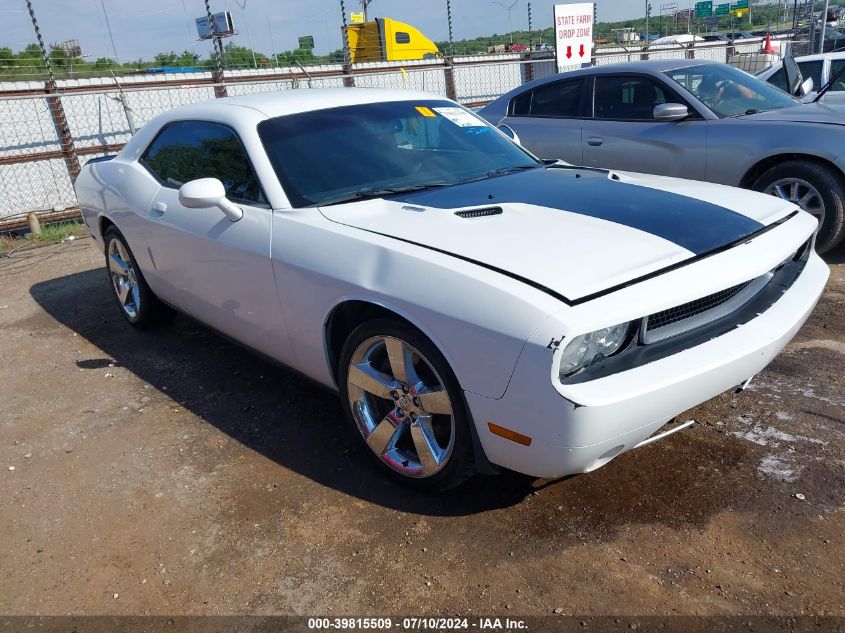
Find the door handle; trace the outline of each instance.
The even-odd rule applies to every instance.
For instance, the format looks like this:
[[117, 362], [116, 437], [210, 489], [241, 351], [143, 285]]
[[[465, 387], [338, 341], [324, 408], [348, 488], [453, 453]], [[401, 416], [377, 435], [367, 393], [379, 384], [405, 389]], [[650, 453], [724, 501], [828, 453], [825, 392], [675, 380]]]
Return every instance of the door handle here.
[[604, 141], [604, 137], [590, 137], [586, 140], [590, 146], [594, 146], [597, 147], [602, 145]]
[[157, 202], [153, 204], [152, 209], [155, 212], [161, 213], [165, 213], [167, 209], [167, 205], [165, 203], [161, 202]]

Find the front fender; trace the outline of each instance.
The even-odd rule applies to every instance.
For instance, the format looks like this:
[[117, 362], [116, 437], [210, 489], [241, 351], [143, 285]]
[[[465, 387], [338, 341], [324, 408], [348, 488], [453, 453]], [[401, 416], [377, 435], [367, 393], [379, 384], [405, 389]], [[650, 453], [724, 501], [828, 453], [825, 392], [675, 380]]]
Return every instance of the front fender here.
[[286, 324], [290, 333], [300, 371], [326, 385], [334, 387], [334, 379], [326, 353], [323, 323], [336, 306], [347, 300], [365, 301], [385, 308], [408, 320], [430, 338], [449, 363], [463, 389], [492, 398], [499, 398], [504, 394], [525, 342], [534, 330], [548, 316], [564, 307], [560, 301], [518, 281], [468, 262], [428, 249], [332, 222], [308, 210], [277, 212], [274, 222], [272, 254], [275, 273]]

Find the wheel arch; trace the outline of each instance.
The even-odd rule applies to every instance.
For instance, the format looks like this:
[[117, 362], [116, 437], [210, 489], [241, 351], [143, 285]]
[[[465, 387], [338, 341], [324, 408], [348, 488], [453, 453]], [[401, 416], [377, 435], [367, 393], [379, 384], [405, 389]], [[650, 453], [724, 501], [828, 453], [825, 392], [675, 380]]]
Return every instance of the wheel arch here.
[[348, 298], [341, 301], [331, 309], [324, 322], [324, 349], [332, 378], [337, 386], [340, 354], [345, 342], [354, 329], [368, 321], [379, 318], [386, 318], [396, 320], [413, 328], [428, 339], [440, 352], [451, 366], [448, 356], [443, 347], [430, 332], [412, 319], [402, 314], [393, 307], [369, 300], [356, 298]]
[[345, 342], [354, 329], [366, 322], [378, 318], [387, 318], [396, 320], [413, 328], [429, 340], [436, 349], [443, 355], [453, 374], [460, 390], [469, 424], [476, 464], [479, 474], [496, 474], [500, 471], [487, 458], [480, 440], [474, 419], [459, 378], [454, 372], [453, 363], [441, 344], [427, 329], [401, 313], [393, 307], [365, 299], [353, 298], [346, 298], [332, 308], [324, 321], [324, 348], [332, 379], [337, 388], [340, 353]]
[[825, 167], [831, 170], [837, 175], [839, 179], [845, 182], [845, 175], [839, 167], [831, 161], [815, 155], [800, 153], [779, 153], [760, 160], [751, 167], [744, 175], [739, 184], [740, 188], [751, 189], [759, 177], [769, 169], [787, 161], [796, 160], [811, 162]]
[[118, 231], [120, 230], [114, 222], [105, 215], [101, 215], [98, 221], [98, 226], [101, 238], [104, 238], [106, 230], [111, 227], [115, 227]]

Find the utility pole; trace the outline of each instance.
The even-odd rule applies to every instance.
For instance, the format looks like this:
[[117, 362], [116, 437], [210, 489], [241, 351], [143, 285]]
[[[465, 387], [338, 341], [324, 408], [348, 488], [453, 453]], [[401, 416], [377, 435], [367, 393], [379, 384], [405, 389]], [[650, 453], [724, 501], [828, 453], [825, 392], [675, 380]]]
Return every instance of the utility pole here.
[[509, 5], [494, 0], [492, 3], [501, 6], [507, 10], [508, 16], [508, 20], [511, 44], [513, 44], [513, 31], [511, 17], [511, 13], [513, 9], [520, 0], [515, 0]]
[[688, 0], [688, 34], [691, 34], [691, 23], [692, 11], [691, 0]]

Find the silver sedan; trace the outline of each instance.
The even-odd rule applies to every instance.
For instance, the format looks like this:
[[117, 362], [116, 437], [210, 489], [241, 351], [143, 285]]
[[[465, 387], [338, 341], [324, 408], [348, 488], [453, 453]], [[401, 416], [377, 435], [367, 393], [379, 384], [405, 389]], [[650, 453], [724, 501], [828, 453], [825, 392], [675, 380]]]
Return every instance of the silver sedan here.
[[804, 104], [766, 82], [724, 64], [692, 60], [660, 60], [588, 68], [540, 79], [520, 86], [483, 108], [479, 113], [543, 159], [562, 159], [574, 164], [673, 176], [753, 189], [775, 195], [795, 203], [819, 219], [818, 251], [823, 253], [837, 246], [845, 237], [845, 110], [819, 104]]

